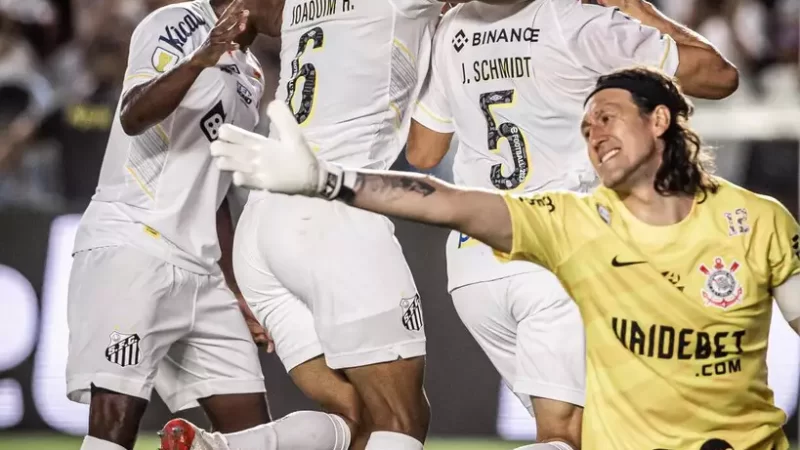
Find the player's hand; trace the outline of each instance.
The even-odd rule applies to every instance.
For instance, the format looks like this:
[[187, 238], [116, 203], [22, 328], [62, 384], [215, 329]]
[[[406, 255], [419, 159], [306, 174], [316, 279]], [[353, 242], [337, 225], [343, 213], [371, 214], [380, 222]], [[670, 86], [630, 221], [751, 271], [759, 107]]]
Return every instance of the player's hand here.
[[245, 30], [249, 13], [249, 11], [244, 9], [242, 0], [233, 0], [224, 11], [206, 39], [191, 55], [191, 63], [203, 68], [215, 66], [223, 54], [228, 51], [234, 51], [239, 49], [239, 45], [233, 41]]
[[240, 296], [237, 296], [237, 301], [243, 316], [250, 332], [253, 340], [257, 346], [266, 348], [267, 353], [272, 353], [274, 350], [274, 342], [266, 329], [262, 326], [254, 315], [244, 299]]
[[342, 169], [336, 166], [328, 166], [321, 163], [312, 152], [288, 106], [279, 100], [274, 100], [267, 106], [267, 113], [279, 136], [268, 138], [226, 123], [220, 127], [218, 139], [211, 144], [211, 153], [220, 169], [233, 172], [233, 181], [238, 186], [286, 194], [296, 194], [308, 196], [320, 196], [330, 199], [336, 198], [342, 183]]

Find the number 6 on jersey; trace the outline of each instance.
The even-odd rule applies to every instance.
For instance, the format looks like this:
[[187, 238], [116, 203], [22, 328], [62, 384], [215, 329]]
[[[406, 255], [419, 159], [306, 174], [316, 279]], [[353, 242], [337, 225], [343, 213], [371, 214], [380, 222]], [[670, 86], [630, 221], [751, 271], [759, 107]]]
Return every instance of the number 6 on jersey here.
[[[312, 115], [315, 96], [317, 73], [316, 67], [310, 63], [306, 63], [300, 66], [300, 59], [303, 55], [310, 44], [313, 50], [317, 50], [322, 48], [324, 44], [324, 34], [321, 27], [316, 27], [303, 34], [300, 39], [297, 53], [291, 64], [292, 71], [290, 80], [287, 84], [287, 104], [294, 115], [297, 123], [301, 125], [309, 119]], [[295, 108], [293, 102], [297, 89], [297, 84], [301, 77], [304, 79], [299, 107]]]
[[510, 106], [514, 103], [515, 90], [514, 89], [484, 93], [480, 97], [480, 106], [487, 123], [487, 139], [488, 149], [499, 154], [499, 144], [502, 139], [507, 140], [511, 150], [514, 168], [512, 173], [507, 176], [503, 176], [502, 163], [494, 164], [491, 169], [490, 178], [492, 183], [497, 189], [508, 190], [515, 189], [525, 182], [530, 172], [527, 146], [523, 133], [517, 125], [511, 122], [504, 122], [498, 126], [492, 110], [493, 106], [501, 105]]

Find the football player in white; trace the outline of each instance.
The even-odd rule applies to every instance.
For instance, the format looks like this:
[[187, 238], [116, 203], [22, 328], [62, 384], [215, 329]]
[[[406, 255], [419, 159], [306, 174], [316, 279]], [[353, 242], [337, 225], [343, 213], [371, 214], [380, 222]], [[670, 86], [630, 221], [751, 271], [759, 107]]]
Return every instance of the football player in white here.
[[[454, 133], [459, 140], [453, 167], [455, 183], [464, 186], [524, 193], [558, 189], [586, 192], [596, 185], [596, 174], [589, 160], [579, 128], [584, 100], [602, 74], [633, 65], [652, 66], [678, 77], [687, 94], [715, 99], [731, 94], [737, 87], [738, 71], [703, 38], [664, 16], [652, 5], [641, 0], [604, 2], [610, 6], [625, 6], [622, 10], [567, 0], [537, 0], [509, 6], [470, 3], [454, 7], [443, 19], [435, 37], [431, 71], [413, 117], [407, 150], [408, 162], [422, 170], [436, 166], [449, 150]], [[489, 246], [454, 230], [447, 241], [448, 288], [459, 316], [509, 386], [536, 419], [538, 444], [523, 448], [579, 448], [585, 372], [583, 324], [577, 308], [554, 275], [542, 267], [526, 261], [498, 262]]]
[[[230, 259], [231, 235], [219, 235], [215, 220], [220, 210], [220, 225], [231, 219], [223, 202], [231, 187], [230, 177], [213, 166], [208, 148], [224, 122], [253, 130], [259, 118], [258, 108], [263, 89], [261, 67], [247, 48], [259, 32], [279, 34], [280, 2], [264, 0], [199, 0], [162, 7], [143, 20], [133, 33], [123, 90], [96, 191], [77, 231], [68, 297], [69, 349], [66, 389], [71, 400], [90, 404], [89, 429], [81, 450], [132, 450], [153, 387], [173, 412], [200, 403], [218, 433], [186, 433], [186, 427], [173, 423], [161, 442], [166, 450], [197, 448], [192, 442], [211, 444], [216, 448], [282, 448], [293, 445], [323, 450], [347, 448], [345, 422], [337, 416], [316, 412], [300, 412], [270, 424], [263, 377], [256, 348], [232, 290], [236, 288]], [[261, 341], [266, 337], [255, 321], [251, 325]]]
[[[330, 386], [352, 385], [360, 400], [343, 414], [356, 435], [353, 447], [386, 450], [422, 449], [431, 412], [423, 389], [425, 342], [421, 301], [391, 223], [386, 217], [319, 200], [260, 192], [251, 194], [237, 228], [233, 255], [236, 278], [250, 307], [274, 340], [276, 351], [294, 382], [308, 396], [315, 399], [337, 398]], [[413, 106], [428, 70], [432, 40], [442, 3], [435, 0], [350, 0], [328, 1], [286, 0], [282, 25], [281, 72], [277, 98], [287, 103], [320, 159], [352, 168], [386, 169], [394, 162], [405, 142]], [[370, 425], [361, 423], [362, 416], [369, 417]], [[340, 381], [330, 382], [333, 370]]]

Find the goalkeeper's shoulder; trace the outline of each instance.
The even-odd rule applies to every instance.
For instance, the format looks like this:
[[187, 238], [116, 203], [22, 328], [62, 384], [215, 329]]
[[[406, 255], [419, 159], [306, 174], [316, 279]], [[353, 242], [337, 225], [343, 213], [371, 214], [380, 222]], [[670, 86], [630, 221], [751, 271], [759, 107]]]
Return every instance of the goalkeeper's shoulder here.
[[539, 206], [551, 213], [558, 212], [560, 216], [571, 212], [581, 212], [591, 209], [598, 201], [596, 193], [584, 193], [567, 190], [545, 190], [536, 192], [522, 193], [504, 193], [503, 195], [507, 202], [514, 202], [514, 201], [533, 206]]

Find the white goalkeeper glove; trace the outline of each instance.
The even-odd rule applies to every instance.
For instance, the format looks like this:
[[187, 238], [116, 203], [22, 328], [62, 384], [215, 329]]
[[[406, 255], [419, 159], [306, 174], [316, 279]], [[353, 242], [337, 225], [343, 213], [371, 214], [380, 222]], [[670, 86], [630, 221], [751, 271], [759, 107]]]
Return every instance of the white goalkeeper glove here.
[[211, 144], [211, 153], [220, 169], [233, 172], [233, 180], [235, 185], [248, 188], [286, 194], [297, 194], [307, 196], [320, 196], [331, 200], [337, 197], [341, 189], [343, 181], [343, 168], [318, 160], [307, 143], [292, 113], [284, 102], [274, 100], [267, 106], [267, 114], [277, 131], [278, 137], [265, 137], [226, 123], [220, 127], [218, 139]]

